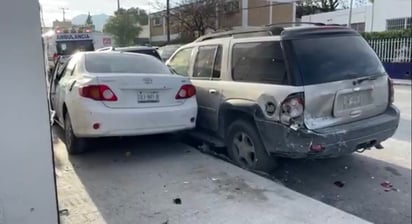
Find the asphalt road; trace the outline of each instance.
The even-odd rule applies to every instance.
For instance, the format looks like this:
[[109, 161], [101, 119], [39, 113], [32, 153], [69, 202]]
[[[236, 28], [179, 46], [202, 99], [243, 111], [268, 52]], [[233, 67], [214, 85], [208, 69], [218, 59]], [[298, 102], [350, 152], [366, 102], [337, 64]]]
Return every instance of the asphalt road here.
[[[315, 199], [375, 223], [411, 224], [411, 86], [396, 86], [396, 93], [395, 104], [401, 109], [401, 120], [399, 128], [394, 137], [383, 143], [386, 149], [367, 151], [361, 154], [355, 154], [336, 159], [322, 160], [282, 160], [281, 166], [273, 175], [288, 187]], [[393, 186], [393, 190], [387, 192], [381, 185], [386, 180]]]

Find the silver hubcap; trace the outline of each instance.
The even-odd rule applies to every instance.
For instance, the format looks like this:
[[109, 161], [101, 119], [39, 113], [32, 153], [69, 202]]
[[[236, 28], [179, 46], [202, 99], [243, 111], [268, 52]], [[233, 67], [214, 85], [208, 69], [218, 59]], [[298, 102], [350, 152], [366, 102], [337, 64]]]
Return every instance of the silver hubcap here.
[[234, 154], [236, 158], [242, 165], [247, 167], [251, 167], [255, 164], [256, 160], [256, 156], [255, 149], [253, 142], [250, 137], [246, 134], [242, 132], [235, 134], [233, 141], [233, 148]]

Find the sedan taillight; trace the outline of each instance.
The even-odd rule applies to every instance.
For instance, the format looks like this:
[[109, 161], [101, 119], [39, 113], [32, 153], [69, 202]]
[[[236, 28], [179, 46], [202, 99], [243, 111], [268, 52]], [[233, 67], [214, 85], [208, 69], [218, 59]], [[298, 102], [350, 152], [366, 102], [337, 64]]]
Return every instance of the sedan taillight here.
[[80, 96], [98, 101], [117, 101], [117, 97], [115, 94], [108, 86], [104, 85], [88, 85], [90, 86], [86, 86], [79, 88], [79, 92]]
[[175, 99], [186, 99], [191, 97], [195, 95], [196, 94], [196, 90], [194, 86], [189, 84], [185, 85], [183, 85], [179, 90], [175, 97]]

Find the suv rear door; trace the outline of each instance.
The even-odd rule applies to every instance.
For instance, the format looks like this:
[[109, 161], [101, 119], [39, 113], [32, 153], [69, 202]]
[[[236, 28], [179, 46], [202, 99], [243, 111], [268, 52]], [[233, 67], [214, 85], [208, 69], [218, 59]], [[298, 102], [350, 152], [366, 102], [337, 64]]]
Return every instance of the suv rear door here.
[[388, 105], [388, 78], [382, 65], [375, 53], [369, 46], [367, 42], [359, 35], [353, 34], [324, 34], [308, 36], [303, 38], [290, 40], [295, 60], [294, 67], [298, 68], [304, 86], [305, 96], [305, 112], [304, 117], [305, 125], [310, 129], [315, 129], [347, 123], [375, 116], [385, 111]]

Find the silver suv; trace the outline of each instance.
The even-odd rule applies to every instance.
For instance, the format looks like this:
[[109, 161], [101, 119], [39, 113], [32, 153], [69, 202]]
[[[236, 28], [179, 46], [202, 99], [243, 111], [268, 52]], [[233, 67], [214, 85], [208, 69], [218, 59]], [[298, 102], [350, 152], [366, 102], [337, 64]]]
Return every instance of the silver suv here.
[[322, 158], [335, 157], [375, 147], [382, 148], [381, 142], [391, 137], [397, 129], [399, 121], [399, 110], [392, 105], [394, 96], [393, 85], [379, 59], [363, 38], [354, 30], [345, 27], [316, 24], [316, 26], [282, 27], [274, 26], [206, 35], [176, 51], [167, 64], [179, 74], [191, 77], [193, 83], [196, 87], [199, 108], [197, 126], [202, 136], [212, 142], [227, 146], [228, 153], [237, 165], [250, 169], [268, 171], [275, 167], [276, 163], [273, 158], [277, 156], [295, 158]]

